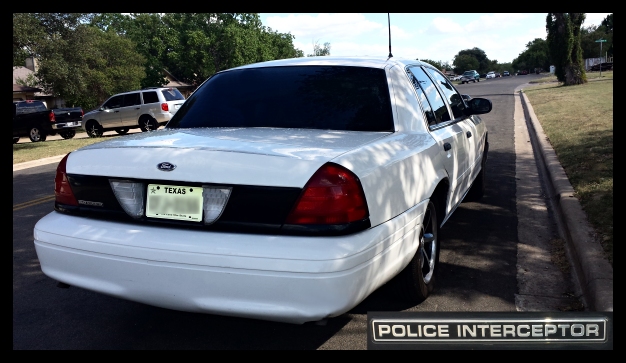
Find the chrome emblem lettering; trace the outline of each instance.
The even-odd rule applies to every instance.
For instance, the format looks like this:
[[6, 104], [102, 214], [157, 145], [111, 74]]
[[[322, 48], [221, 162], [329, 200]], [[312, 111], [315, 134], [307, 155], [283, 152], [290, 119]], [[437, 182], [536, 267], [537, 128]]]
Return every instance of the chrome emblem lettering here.
[[157, 165], [157, 168], [162, 171], [173, 171], [176, 167], [176, 165], [166, 162], [162, 162]]

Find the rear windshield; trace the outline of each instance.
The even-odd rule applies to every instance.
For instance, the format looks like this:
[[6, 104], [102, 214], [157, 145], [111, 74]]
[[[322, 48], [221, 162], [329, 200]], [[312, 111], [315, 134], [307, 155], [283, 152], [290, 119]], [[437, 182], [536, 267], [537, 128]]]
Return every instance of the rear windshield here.
[[47, 109], [43, 102], [39, 101], [34, 101], [32, 102], [25, 102], [15, 103], [16, 107], [16, 114], [25, 114], [44, 111], [47, 111]]
[[216, 74], [193, 93], [168, 124], [166, 128], [231, 127], [266, 127], [323, 129], [357, 131], [394, 131], [389, 92], [384, 70], [359, 67], [327, 66], [290, 66], [288, 67], [271, 67], [234, 70]]
[[178, 89], [174, 88], [172, 88], [165, 90], [161, 90], [162, 93], [166, 101], [170, 101], [183, 100], [185, 99], [183, 95], [180, 93]]

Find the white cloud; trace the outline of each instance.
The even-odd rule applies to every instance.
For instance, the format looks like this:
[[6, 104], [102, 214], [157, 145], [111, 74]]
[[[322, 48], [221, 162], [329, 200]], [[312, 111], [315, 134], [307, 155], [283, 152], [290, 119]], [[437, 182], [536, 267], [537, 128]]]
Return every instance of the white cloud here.
[[297, 15], [293, 14], [286, 16], [272, 16], [267, 18], [266, 25], [279, 32], [285, 33], [289, 32], [294, 35], [297, 40], [304, 42], [319, 41], [323, 44], [327, 41], [345, 40], [352, 39], [362, 34], [380, 29], [384, 25], [367, 20], [362, 14], [349, 14], [341, 13], [337, 14]]
[[593, 25], [600, 26], [602, 21], [605, 17], [611, 13], [586, 13], [586, 17], [583, 26], [586, 27]]

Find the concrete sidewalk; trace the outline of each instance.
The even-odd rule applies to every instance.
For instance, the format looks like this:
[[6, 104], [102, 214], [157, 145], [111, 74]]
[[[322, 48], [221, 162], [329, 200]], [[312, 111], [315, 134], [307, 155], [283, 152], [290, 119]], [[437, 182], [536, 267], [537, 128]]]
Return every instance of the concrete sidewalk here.
[[522, 89], [520, 94], [530, 137], [541, 158], [538, 162], [538, 166], [544, 169], [549, 177], [551, 189], [549, 195], [555, 211], [558, 222], [559, 232], [566, 245], [567, 254], [575, 276], [581, 288], [586, 308], [590, 311], [613, 311], [613, 269], [606, 258], [602, 247], [594, 238], [594, 233], [578, 200], [574, 194], [574, 190], [535, 114], [532, 106]]
[[[520, 94], [530, 136], [533, 141], [533, 147], [538, 147], [539, 154], [543, 157], [538, 162], [538, 167], [543, 167], [549, 176], [551, 188], [550, 194], [557, 216], [561, 237], [565, 240], [570, 262], [574, 268], [574, 273], [580, 284], [586, 307], [591, 311], [613, 311], [613, 269], [605, 257], [601, 246], [593, 239], [593, 230], [590, 226], [571, 185], [553, 149], [547, 139], [530, 103], [522, 90]], [[13, 165], [13, 171], [59, 162], [65, 155], [60, 155], [33, 161]]]

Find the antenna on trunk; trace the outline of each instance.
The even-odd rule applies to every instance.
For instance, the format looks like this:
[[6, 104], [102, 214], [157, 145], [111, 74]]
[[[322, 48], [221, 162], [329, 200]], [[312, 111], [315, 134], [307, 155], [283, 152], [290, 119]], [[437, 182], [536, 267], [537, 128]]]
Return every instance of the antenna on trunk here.
[[393, 56], [391, 50], [391, 43], [390, 26], [390, 16], [388, 12], [388, 20], [389, 36], [389, 53], [388, 58], [394, 57]]

